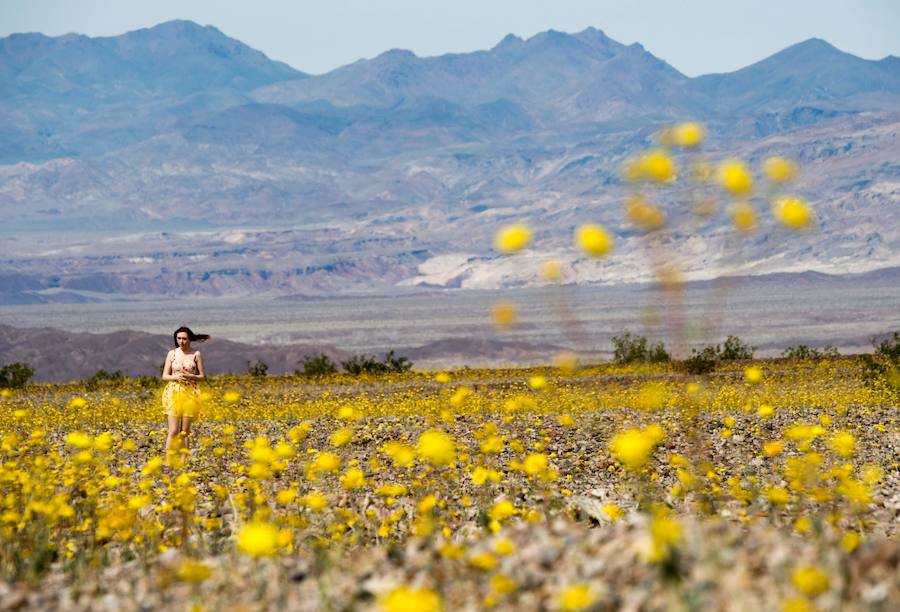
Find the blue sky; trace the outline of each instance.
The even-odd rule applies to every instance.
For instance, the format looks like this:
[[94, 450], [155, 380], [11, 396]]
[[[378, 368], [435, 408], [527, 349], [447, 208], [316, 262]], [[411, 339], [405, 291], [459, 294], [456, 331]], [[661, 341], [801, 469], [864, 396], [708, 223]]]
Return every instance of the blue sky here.
[[0, 37], [16, 32], [42, 32], [51, 36], [75, 31], [93, 36], [117, 34], [178, 18], [216, 26], [226, 34], [300, 70], [316, 74], [392, 48], [406, 48], [421, 56], [490, 48], [509, 32], [525, 37], [550, 28], [573, 33], [592, 25], [622, 43], [638, 42], [688, 76], [734, 70], [759, 60], [790, 45], [812, 37], [823, 38], [843, 50], [868, 59], [879, 59], [889, 54], [900, 55], [900, 0], [693, 0], [367, 0], [257, 0], [238, 2], [221, 0], [0, 0]]

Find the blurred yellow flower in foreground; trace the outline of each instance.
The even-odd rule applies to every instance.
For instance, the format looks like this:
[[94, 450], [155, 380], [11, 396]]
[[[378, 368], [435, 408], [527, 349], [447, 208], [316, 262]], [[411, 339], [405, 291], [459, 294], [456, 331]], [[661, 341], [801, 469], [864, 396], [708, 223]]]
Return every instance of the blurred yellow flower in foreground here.
[[640, 196], [631, 196], [626, 200], [625, 207], [626, 215], [631, 222], [645, 230], [650, 231], [656, 230], [660, 228], [665, 224], [666, 216], [663, 211]]
[[621, 507], [614, 504], [607, 504], [602, 507], [603, 512], [610, 521], [615, 522], [619, 520], [624, 516], [624, 512]]
[[385, 444], [382, 448], [383, 452], [390, 456], [395, 465], [402, 467], [406, 467], [413, 463], [415, 456], [415, 449], [407, 444], [396, 441], [392, 441]]
[[558, 281], [562, 279], [563, 271], [563, 264], [557, 260], [550, 260], [543, 263], [541, 267], [541, 274], [546, 280], [553, 281]]
[[574, 237], [576, 245], [583, 251], [592, 256], [603, 256], [607, 254], [612, 250], [614, 242], [613, 236], [603, 227], [599, 225], [587, 223], [580, 226], [576, 229]]
[[323, 494], [317, 491], [312, 491], [301, 498], [300, 503], [314, 512], [320, 512], [328, 507], [328, 500]]
[[87, 405], [87, 401], [81, 397], [73, 397], [68, 404], [68, 408], [77, 410], [83, 408]]
[[806, 229], [811, 224], [813, 216], [810, 207], [802, 198], [790, 196], [784, 196], [776, 199], [773, 203], [773, 212], [777, 220], [783, 225], [791, 229], [798, 230]]
[[624, 163], [623, 175], [628, 182], [645, 181], [664, 183], [674, 180], [676, 176], [676, 168], [674, 160], [663, 150], [654, 150], [629, 159]]
[[381, 609], [385, 612], [438, 612], [443, 609], [441, 599], [435, 591], [427, 588], [412, 588], [405, 585], [394, 589], [387, 594], [380, 603]]
[[731, 207], [731, 216], [732, 222], [736, 229], [743, 233], [749, 233], [755, 231], [757, 227], [757, 215], [753, 206], [746, 202], [738, 202]]
[[830, 582], [827, 574], [815, 566], [802, 566], [795, 569], [792, 575], [792, 582], [795, 587], [799, 591], [805, 595], [814, 597], [828, 590]]
[[672, 130], [672, 138], [675, 145], [685, 148], [696, 148], [705, 140], [705, 128], [701, 123], [691, 121], [681, 123], [675, 126]]
[[577, 612], [589, 608], [596, 600], [596, 596], [592, 591], [590, 585], [583, 583], [570, 585], [560, 593], [558, 602], [561, 610], [568, 612]]
[[840, 545], [843, 550], [848, 553], [853, 552], [859, 545], [861, 541], [861, 537], [859, 533], [851, 531], [844, 534], [841, 538]]
[[838, 454], [845, 458], [849, 458], [855, 453], [856, 447], [856, 440], [852, 433], [845, 431], [838, 431], [829, 439], [829, 446]]
[[568, 374], [574, 373], [577, 369], [579, 364], [578, 356], [570, 351], [562, 351], [554, 355], [553, 361], [556, 368], [560, 369], [563, 373]]
[[263, 522], [252, 522], [243, 526], [238, 534], [237, 545], [239, 550], [244, 553], [253, 556], [270, 556], [275, 554], [278, 549], [278, 531], [273, 525]]
[[543, 376], [538, 375], [530, 377], [528, 383], [531, 388], [536, 390], [545, 389], [548, 385], [547, 379]]
[[507, 329], [515, 326], [518, 321], [518, 309], [516, 305], [510, 302], [501, 301], [494, 304], [491, 310], [491, 318], [495, 326], [500, 329]]
[[648, 560], [652, 562], [660, 562], [667, 558], [670, 554], [673, 548], [681, 544], [684, 538], [683, 529], [680, 523], [676, 520], [670, 517], [667, 512], [657, 510], [650, 522], [649, 528], [651, 537], [651, 548]]
[[509, 517], [514, 515], [516, 511], [514, 504], [508, 500], [502, 500], [502, 501], [495, 503], [490, 510], [488, 514], [491, 519], [497, 521], [502, 521]]
[[354, 431], [352, 427], [345, 427], [339, 429], [332, 433], [329, 440], [331, 445], [338, 448], [344, 446], [350, 442], [354, 435]]
[[526, 458], [522, 465], [522, 469], [526, 474], [534, 476], [542, 473], [547, 469], [548, 461], [547, 455], [540, 453], [532, 453]]
[[190, 559], [186, 559], [178, 566], [177, 576], [179, 580], [187, 582], [198, 583], [203, 582], [212, 575], [212, 569], [201, 561]]
[[344, 474], [340, 476], [340, 480], [341, 484], [344, 489], [351, 490], [363, 487], [366, 483], [362, 469], [355, 468], [349, 468]]
[[322, 452], [316, 456], [311, 465], [312, 471], [319, 473], [325, 473], [334, 472], [338, 470], [340, 466], [341, 460], [336, 454], [329, 452]]
[[750, 366], [745, 369], [744, 373], [746, 381], [750, 383], [755, 384], [761, 382], [763, 378], [763, 372], [761, 368], [757, 366]]
[[79, 431], [75, 431], [68, 434], [65, 439], [67, 443], [77, 448], [82, 449], [90, 448], [92, 444], [92, 440], [91, 437], [84, 433]]
[[753, 180], [752, 175], [744, 162], [734, 159], [724, 161], [720, 164], [718, 175], [720, 185], [729, 192], [732, 196], [744, 196], [750, 194], [753, 190]]
[[436, 430], [430, 430], [425, 432], [419, 437], [417, 445], [417, 452], [420, 458], [434, 465], [439, 466], [448, 465], [454, 462], [456, 458], [456, 447], [454, 441], [449, 435], [442, 431]]
[[610, 449], [614, 458], [631, 470], [638, 470], [646, 464], [653, 450], [665, 436], [665, 431], [659, 425], [653, 424], [644, 428], [638, 429], [630, 429], [616, 435], [610, 443]]
[[798, 171], [797, 164], [793, 161], [783, 157], [777, 156], [767, 157], [763, 164], [763, 169], [764, 173], [769, 180], [775, 183], [785, 183], [794, 179]]
[[504, 253], [512, 253], [523, 249], [528, 246], [532, 238], [532, 230], [526, 223], [515, 223], [502, 228], [496, 233], [494, 243], [495, 249]]

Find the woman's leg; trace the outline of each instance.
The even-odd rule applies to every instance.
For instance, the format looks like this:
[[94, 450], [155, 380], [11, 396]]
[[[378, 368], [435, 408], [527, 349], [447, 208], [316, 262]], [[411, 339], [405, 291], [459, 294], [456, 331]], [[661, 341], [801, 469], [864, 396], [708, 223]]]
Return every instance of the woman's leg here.
[[181, 418], [177, 416], [169, 414], [167, 415], [168, 425], [168, 433], [166, 443], [166, 453], [167, 459], [170, 449], [175, 450], [181, 445], [176, 441], [181, 430]]
[[191, 426], [193, 417], [187, 416], [183, 416], [180, 420], [180, 429], [183, 435], [183, 448], [190, 448], [190, 442]]

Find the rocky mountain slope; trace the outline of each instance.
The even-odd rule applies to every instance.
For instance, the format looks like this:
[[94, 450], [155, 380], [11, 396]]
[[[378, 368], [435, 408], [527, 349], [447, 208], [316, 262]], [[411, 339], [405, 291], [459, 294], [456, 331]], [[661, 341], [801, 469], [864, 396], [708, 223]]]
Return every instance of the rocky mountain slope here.
[[[662, 123], [685, 119], [705, 120], [711, 133], [702, 155], [711, 161], [738, 154], [756, 166], [773, 152], [798, 159], [803, 171], [795, 189], [810, 200], [817, 213], [816, 231], [792, 236], [767, 221], [752, 239], [735, 244], [724, 212], [705, 225], [671, 233], [672, 251], [690, 278], [812, 269], [840, 274], [900, 264], [900, 164], [896, 157], [900, 104], [900, 60], [869, 61], [844, 53], [821, 40], [805, 41], [734, 73], [688, 78], [638, 45], [621, 45], [593, 28], [574, 34], [549, 31], [524, 40], [510, 35], [490, 50], [422, 59], [399, 49], [314, 77], [283, 65], [211, 28], [180, 20], [111, 38], [18, 34], [0, 40], [0, 111], [13, 119], [0, 128], [0, 262], [0, 303], [106, 299], [117, 294], [260, 294], [389, 292], [399, 287], [495, 287], [538, 283], [537, 262], [549, 252], [565, 261], [571, 282], [623, 282], [647, 278], [643, 243], [622, 219], [620, 165], [626, 156], [648, 146]], [[600, 264], [582, 260], [570, 246], [572, 227], [588, 220], [606, 223], [618, 238], [617, 254]], [[528, 218], [538, 231], [535, 251], [511, 263], [491, 251], [491, 235], [503, 222]], [[686, 195], [675, 193], [661, 203], [674, 208]]]

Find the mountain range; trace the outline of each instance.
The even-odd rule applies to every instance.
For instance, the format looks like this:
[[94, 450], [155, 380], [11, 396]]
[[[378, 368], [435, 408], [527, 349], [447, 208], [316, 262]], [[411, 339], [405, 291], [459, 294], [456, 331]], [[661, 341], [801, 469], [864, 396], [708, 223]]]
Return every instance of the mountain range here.
[[[626, 189], [618, 174], [624, 158], [651, 145], [661, 125], [687, 119], [703, 120], [710, 134], [701, 155], [711, 160], [738, 155], [757, 167], [763, 157], [776, 153], [795, 158], [803, 170], [795, 188], [814, 204], [817, 231], [790, 236], [767, 221], [755, 236], [736, 246], [724, 212], [702, 227], [673, 231], [666, 239], [689, 277], [817, 270], [838, 274], [900, 264], [900, 165], [896, 132], [900, 115], [900, 59], [867, 60], [842, 52], [823, 40], [809, 39], [735, 72], [689, 78], [638, 44], [622, 45], [595, 28], [572, 34], [549, 30], [524, 40], [510, 34], [489, 50], [424, 58], [396, 49], [314, 76], [276, 61], [211, 27], [177, 20], [113, 37], [14, 35], [0, 39], [0, 110], [7, 119], [0, 128], [1, 303], [97, 300], [128, 294], [264, 294], [387, 292], [413, 287], [497, 287], [539, 283], [536, 262], [551, 253], [564, 261], [571, 282], [618, 282], [646, 279], [642, 238], [622, 220], [621, 205]], [[572, 228], [582, 221], [604, 222], [618, 237], [618, 254], [599, 264], [584, 260], [570, 247]], [[535, 250], [512, 263], [491, 250], [492, 233], [505, 222], [527, 218], [538, 230]], [[661, 201], [673, 208], [682, 194]]]

